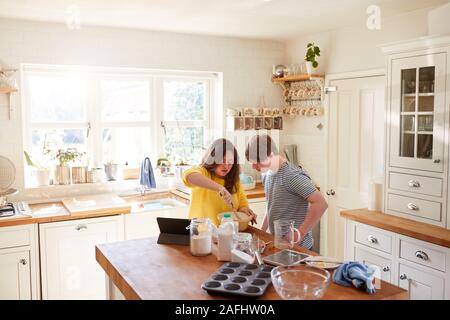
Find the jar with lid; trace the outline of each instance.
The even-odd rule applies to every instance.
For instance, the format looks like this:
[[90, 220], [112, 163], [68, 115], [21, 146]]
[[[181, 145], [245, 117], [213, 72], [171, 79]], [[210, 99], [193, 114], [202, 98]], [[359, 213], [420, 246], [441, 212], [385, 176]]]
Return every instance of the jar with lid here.
[[210, 219], [206, 218], [192, 218], [189, 228], [190, 232], [190, 251], [193, 256], [205, 256], [211, 254], [212, 250], [212, 225]]
[[238, 233], [234, 235], [231, 253], [231, 262], [248, 263], [253, 263], [255, 259], [255, 252], [253, 249], [252, 235], [249, 233]]

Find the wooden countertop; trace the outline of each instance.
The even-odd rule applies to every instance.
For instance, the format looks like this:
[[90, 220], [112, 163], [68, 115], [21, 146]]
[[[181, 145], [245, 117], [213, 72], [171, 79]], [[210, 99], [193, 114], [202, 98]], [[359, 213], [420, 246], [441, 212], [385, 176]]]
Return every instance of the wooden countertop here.
[[353, 210], [343, 211], [340, 213], [342, 217], [379, 228], [428, 242], [450, 248], [450, 230], [428, 224], [386, 214], [376, 211], [370, 211], [367, 209], [359, 209]]
[[[191, 255], [189, 246], [171, 245], [158, 245], [155, 237], [96, 245], [96, 259], [116, 286], [127, 299], [177, 299], [181, 300], [206, 299], [224, 299], [243, 298], [238, 296], [209, 295], [200, 285], [225, 262], [218, 262], [214, 255], [203, 257], [195, 257]], [[376, 294], [370, 295], [353, 287], [345, 287], [334, 284], [332, 281], [323, 299], [332, 300], [352, 300], [369, 299], [373, 300], [388, 299], [408, 299], [407, 291], [382, 281], [381, 287]], [[269, 286], [265, 294], [259, 298], [272, 300], [280, 299], [273, 286]], [[250, 226], [248, 230], [257, 235], [265, 241], [271, 241], [273, 236]], [[268, 255], [276, 251], [270, 244], [263, 254]], [[317, 254], [298, 247], [297, 250], [314, 255]]]
[[[248, 199], [253, 199], [264, 198], [265, 196], [264, 188], [262, 184], [261, 183], [257, 183], [255, 188], [250, 190], [245, 190], [245, 193]], [[172, 190], [171, 189], [171, 193], [182, 199], [189, 202], [190, 198], [190, 195], [186, 193], [180, 191], [176, 189]]]
[[[108, 216], [122, 214], [127, 214], [131, 213], [131, 207], [121, 208], [113, 208], [94, 210], [72, 213], [71, 214], [61, 201], [55, 202], [32, 204], [28, 205], [33, 212], [33, 216], [21, 215], [15, 215], [11, 217], [4, 217], [0, 219], [0, 227], [4, 227], [27, 224], [42, 223], [61, 221]], [[142, 196], [138, 195], [134, 196], [122, 197], [129, 202], [150, 200], [168, 197], [176, 197], [169, 192], [161, 192], [157, 193], [153, 193]], [[184, 202], [184, 199], [176, 198]]]

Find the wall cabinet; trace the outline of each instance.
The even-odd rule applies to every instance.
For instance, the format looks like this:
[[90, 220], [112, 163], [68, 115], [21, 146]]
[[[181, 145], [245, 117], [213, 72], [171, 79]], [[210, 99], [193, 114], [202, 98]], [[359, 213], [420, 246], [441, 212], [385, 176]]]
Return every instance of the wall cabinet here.
[[450, 82], [450, 37], [425, 39], [388, 46], [383, 49], [388, 55], [388, 82], [386, 164], [386, 180], [384, 212], [406, 218], [443, 227], [448, 227], [447, 203], [449, 122]]
[[75, 220], [60, 222], [45, 223], [39, 225], [40, 237], [42, 282], [42, 299], [106, 299], [106, 278], [103, 270], [95, 260], [95, 245], [123, 239], [123, 216], [111, 216], [107, 217]]
[[28, 225], [0, 228], [0, 300], [20, 300], [39, 299], [39, 265], [37, 257], [37, 225]]
[[[429, 243], [356, 222], [347, 219], [346, 226], [345, 260], [359, 261], [376, 268], [376, 276], [380, 279], [408, 290], [410, 295], [410, 299], [416, 300], [431, 299], [435, 300], [450, 299], [450, 249], [448, 248]], [[379, 243], [378, 239], [391, 239], [393, 245], [391, 250], [382, 250], [382, 248], [371, 245], [374, 241]], [[364, 230], [367, 243], [362, 242], [360, 230]]]

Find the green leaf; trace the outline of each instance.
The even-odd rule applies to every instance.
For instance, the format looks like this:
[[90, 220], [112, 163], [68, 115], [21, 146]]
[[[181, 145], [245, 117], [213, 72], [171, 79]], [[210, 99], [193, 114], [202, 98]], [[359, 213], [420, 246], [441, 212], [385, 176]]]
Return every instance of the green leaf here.
[[38, 166], [34, 164], [32, 160], [31, 159], [30, 155], [25, 151], [24, 152], [25, 158], [28, 165], [34, 167], [38, 168]]
[[320, 53], [320, 51], [319, 47], [315, 47], [314, 49], [314, 53], [317, 55], [321, 54]]
[[312, 64], [313, 67], [316, 68], [318, 67], [318, 62], [317, 61], [313, 61]]
[[307, 48], [308, 48], [314, 45], [313, 43], [308, 43]]

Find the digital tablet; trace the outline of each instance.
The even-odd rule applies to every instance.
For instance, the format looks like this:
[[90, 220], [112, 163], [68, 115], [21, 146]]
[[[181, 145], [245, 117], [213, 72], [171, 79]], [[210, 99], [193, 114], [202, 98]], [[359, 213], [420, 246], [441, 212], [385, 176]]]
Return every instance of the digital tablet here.
[[310, 255], [287, 249], [283, 249], [285, 250], [280, 251], [268, 256], [264, 257], [263, 256], [263, 261], [268, 264], [278, 266], [287, 266], [292, 265], [299, 262], [305, 258], [309, 257]]
[[185, 228], [190, 225], [190, 219], [167, 218], [163, 217], [157, 217], [157, 222], [160, 230], [160, 234], [157, 243], [160, 244], [167, 244], [186, 245], [190, 245], [190, 239], [189, 230]]

